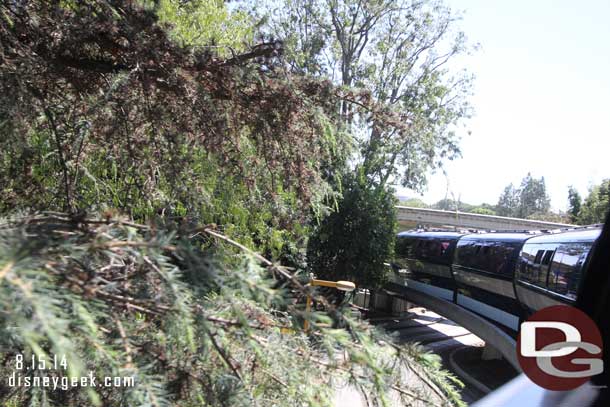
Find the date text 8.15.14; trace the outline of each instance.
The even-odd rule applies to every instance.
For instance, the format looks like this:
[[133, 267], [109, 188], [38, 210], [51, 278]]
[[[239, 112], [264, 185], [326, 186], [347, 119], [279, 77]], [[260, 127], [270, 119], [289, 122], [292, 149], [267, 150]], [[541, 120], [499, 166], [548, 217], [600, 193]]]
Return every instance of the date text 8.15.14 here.
[[20, 371], [24, 370], [28, 371], [37, 370], [55, 370], [60, 369], [67, 370], [67, 363], [65, 355], [57, 356], [59, 355], [45, 355], [43, 354], [39, 355], [33, 354], [27, 358], [20, 354], [15, 355], [15, 369]]

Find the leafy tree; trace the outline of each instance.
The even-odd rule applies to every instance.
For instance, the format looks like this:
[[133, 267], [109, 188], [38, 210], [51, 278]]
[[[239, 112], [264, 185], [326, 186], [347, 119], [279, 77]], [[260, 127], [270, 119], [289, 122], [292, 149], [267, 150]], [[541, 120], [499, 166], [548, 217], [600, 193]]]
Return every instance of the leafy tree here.
[[435, 209], [450, 211], [455, 211], [457, 210], [463, 212], [470, 212], [475, 206], [464, 202], [458, 199], [459, 200], [444, 198], [432, 205], [432, 208]]
[[526, 177], [522, 180], [519, 192], [520, 203], [519, 206], [518, 217], [526, 218], [536, 213], [543, 214], [547, 213], [550, 209], [550, 199], [547, 194], [544, 177], [541, 177], [539, 180], [532, 177], [529, 172]]
[[599, 185], [593, 186], [590, 190], [588, 195], [585, 199], [581, 208], [578, 219], [580, 224], [588, 224], [603, 223], [610, 209], [610, 179], [606, 179]]
[[[90, 0], [77, 3], [28, 2], [23, 8], [15, 3], [2, 4], [0, 39], [9, 58], [1, 60], [0, 72], [0, 214], [18, 210], [61, 210], [75, 213], [113, 209], [142, 221], [162, 213], [166, 218], [187, 223], [195, 220], [226, 225], [234, 238], [260, 249], [274, 258], [284, 253], [287, 240], [305, 239], [312, 204], [319, 209], [325, 197], [334, 193], [324, 179], [323, 166], [343, 150], [342, 133], [333, 132], [331, 119], [336, 102], [330, 86], [308, 78], [287, 78], [274, 72], [278, 51], [275, 43], [261, 43], [240, 54], [223, 57], [212, 48], [183, 48], [167, 30], [167, 23], [159, 23], [158, 10], [138, 8], [136, 3], [125, 6], [120, 2]], [[160, 2], [160, 6], [177, 6], [177, 2]], [[179, 7], [205, 7], [202, 2]], [[178, 28], [188, 25], [178, 22]]]
[[520, 187], [516, 188], [512, 183], [506, 186], [498, 201], [497, 210], [498, 215], [522, 218], [527, 218], [533, 215], [542, 216], [548, 213], [550, 209], [550, 199], [547, 194], [544, 178], [534, 179], [529, 172], [522, 180]]
[[566, 213], [562, 212], [552, 212], [550, 211], [545, 213], [537, 213], [530, 215], [527, 219], [544, 221], [547, 222], [551, 222], [568, 224], [571, 222], [569, 217]]
[[444, 198], [433, 204], [432, 207], [433, 209], [446, 210], [451, 210], [455, 211], [456, 209], [456, 203], [453, 199], [445, 198]]
[[494, 205], [486, 203], [482, 203], [479, 207], [490, 211], [495, 215], [497, 214], [496, 212], [497, 208], [496, 205]]
[[578, 191], [571, 185], [568, 190], [568, 200], [569, 204], [568, 209], [568, 213], [571, 222], [576, 223], [579, 221], [579, 217], [581, 210], [582, 203], [582, 199]]
[[498, 215], [511, 217], [518, 216], [520, 205], [520, 192], [512, 183], [505, 187], [505, 188], [499, 199], [497, 206], [497, 211]]
[[396, 222], [396, 201], [391, 191], [381, 187], [370, 187], [362, 175], [358, 177], [350, 176], [345, 178], [343, 186], [343, 195], [337, 211], [332, 213], [322, 221], [309, 240], [307, 255], [310, 270], [320, 278], [334, 280], [353, 280], [357, 285], [372, 288], [379, 288], [386, 280], [386, 268], [383, 263], [392, 257]]
[[453, 129], [470, 111], [466, 98], [469, 93], [471, 77], [466, 74], [451, 74], [446, 67], [449, 61], [468, 50], [464, 34], [454, 29], [458, 18], [449, 8], [437, 1], [383, 0], [368, 1], [346, 0], [285, 0], [279, 5], [267, 2], [268, 23], [265, 30], [276, 37], [284, 39], [288, 49], [286, 56], [288, 66], [298, 72], [305, 72], [325, 77], [344, 87], [354, 87], [380, 105], [377, 109], [397, 112], [397, 121], [384, 125], [369, 114], [357, 114], [352, 103], [343, 100], [339, 105], [339, 112], [344, 123], [357, 137], [360, 155], [354, 159], [362, 165], [365, 173], [372, 181], [382, 185], [395, 181], [415, 190], [423, 188], [427, 171], [439, 165], [445, 159], [451, 159], [459, 154], [458, 141]]

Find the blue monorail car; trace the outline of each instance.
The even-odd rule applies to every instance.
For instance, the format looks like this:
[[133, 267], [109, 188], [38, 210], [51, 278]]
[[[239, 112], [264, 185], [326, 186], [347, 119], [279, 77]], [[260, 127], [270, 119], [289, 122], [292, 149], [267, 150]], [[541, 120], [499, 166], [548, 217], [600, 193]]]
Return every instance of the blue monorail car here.
[[452, 269], [457, 286], [456, 303], [461, 306], [502, 324], [514, 330], [518, 329], [521, 307], [516, 298], [513, 283], [515, 267], [522, 247], [526, 240], [534, 235], [523, 233], [485, 233], [479, 234], [466, 235], [459, 240], [457, 245]]
[[517, 298], [523, 308], [526, 317], [532, 313], [544, 307], [561, 304], [572, 305], [577, 297], [583, 270], [592, 248], [600, 234], [602, 229], [595, 228], [569, 231], [561, 233], [538, 236], [527, 240], [521, 251], [515, 273], [515, 290]]
[[458, 240], [464, 234], [455, 232], [436, 232], [414, 231], [399, 233], [396, 242], [396, 248], [397, 258], [395, 264], [398, 268], [409, 270], [410, 286], [424, 292], [453, 302], [456, 286], [451, 270], [455, 248]]
[[572, 303], [576, 298], [583, 268], [593, 245], [600, 233], [599, 228], [584, 228], [557, 233], [497, 233], [493, 232], [470, 234], [454, 232], [435, 232], [413, 231], [400, 233], [397, 237], [395, 266], [407, 270], [407, 284], [414, 289], [455, 303], [514, 330], [518, 330], [519, 322], [540, 308], [561, 303]]

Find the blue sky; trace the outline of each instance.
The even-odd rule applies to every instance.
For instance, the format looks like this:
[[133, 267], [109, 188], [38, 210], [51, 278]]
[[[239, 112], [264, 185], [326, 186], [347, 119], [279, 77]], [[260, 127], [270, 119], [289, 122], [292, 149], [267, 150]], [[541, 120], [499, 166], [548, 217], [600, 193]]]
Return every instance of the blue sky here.
[[[465, 202], [476, 204], [486, 202], [495, 204], [504, 187], [511, 182], [517, 184], [530, 171], [534, 177], [544, 176], [553, 209], [565, 210], [567, 205], [567, 187], [572, 184], [585, 196], [590, 186], [610, 177], [610, 41], [610, 0], [590, 1], [538, 0], [522, 1], [446, 0], [453, 9], [463, 11], [463, 19], [459, 24], [472, 43], [480, 43], [481, 49], [471, 56], [462, 58], [459, 62], [476, 75], [475, 92], [471, 100], [475, 110], [475, 116], [466, 122], [466, 129], [461, 129], [463, 157], [446, 165], [450, 192]], [[438, 171], [429, 178], [429, 188], [421, 198], [429, 204], [444, 198], [447, 190], [447, 178]], [[415, 192], [399, 189], [399, 195], [419, 196]]]

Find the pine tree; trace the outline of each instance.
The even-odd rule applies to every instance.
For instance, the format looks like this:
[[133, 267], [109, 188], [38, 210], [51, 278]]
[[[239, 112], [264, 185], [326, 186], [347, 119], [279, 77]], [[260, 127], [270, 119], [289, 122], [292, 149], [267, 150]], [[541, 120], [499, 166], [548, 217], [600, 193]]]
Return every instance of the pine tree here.
[[548, 212], [550, 208], [550, 200], [546, 192], [546, 187], [544, 177], [541, 177], [539, 180], [532, 177], [530, 172], [522, 181], [519, 191], [520, 202], [519, 206], [518, 217], [527, 218], [535, 214], [544, 214]]
[[[11, 387], [3, 380], [0, 384], [0, 403], [4, 406], [40, 405], [83, 406], [173, 406], [332, 405], [335, 386], [351, 382], [371, 400], [382, 404], [393, 390], [406, 403], [461, 405], [453, 377], [441, 370], [440, 359], [413, 345], [401, 346], [366, 323], [357, 320], [306, 286], [286, 269], [245, 248], [208, 226], [191, 229], [139, 224], [120, 218], [81, 218], [54, 212], [22, 218], [13, 218], [0, 225], [0, 376], [63, 378], [83, 376], [133, 378], [134, 384], [122, 387], [70, 387], [66, 389]], [[66, 369], [17, 369], [16, 362], [21, 354], [28, 360], [51, 360], [54, 355], [66, 359]], [[309, 292], [325, 310], [304, 314], [304, 296]], [[311, 321], [311, 335], [301, 329], [304, 317]], [[416, 374], [403, 385], [405, 371]]]
[[522, 180], [519, 188], [517, 188], [511, 183], [505, 188], [498, 201], [497, 210], [498, 215], [503, 216], [509, 216], [521, 218], [529, 218], [533, 216], [539, 217], [548, 213], [550, 209], [550, 199], [547, 194], [544, 177], [537, 179], [533, 178], [529, 172]]
[[568, 190], [568, 214], [572, 223], [576, 223], [579, 221], [579, 217], [581, 210], [582, 203], [582, 199], [578, 191], [571, 185]]
[[497, 214], [500, 216], [506, 216], [511, 217], [518, 216], [518, 214], [520, 203], [520, 191], [514, 187], [512, 183], [505, 187], [505, 188], [499, 199], [497, 206]]

